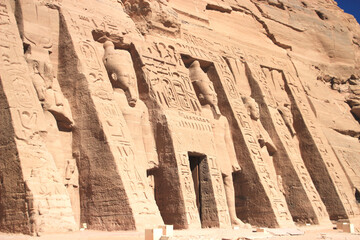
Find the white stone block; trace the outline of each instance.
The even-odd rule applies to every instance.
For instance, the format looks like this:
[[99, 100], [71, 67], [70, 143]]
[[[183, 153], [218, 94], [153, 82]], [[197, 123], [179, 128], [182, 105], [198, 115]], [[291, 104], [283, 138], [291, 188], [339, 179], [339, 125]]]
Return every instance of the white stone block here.
[[344, 223], [342, 227], [343, 231], [344, 232], [351, 233], [355, 233], [355, 229], [354, 224]]
[[163, 234], [164, 236], [171, 237], [173, 236], [173, 225], [162, 225], [164, 226], [159, 226], [159, 228], [162, 228]]
[[163, 234], [163, 229], [161, 228], [155, 228], [153, 229], [145, 229], [145, 240], [160, 240]]
[[343, 229], [343, 225], [345, 225], [349, 224], [349, 220], [343, 219], [339, 219], [341, 220], [338, 220], [336, 224], [336, 227], [338, 230], [342, 230]]

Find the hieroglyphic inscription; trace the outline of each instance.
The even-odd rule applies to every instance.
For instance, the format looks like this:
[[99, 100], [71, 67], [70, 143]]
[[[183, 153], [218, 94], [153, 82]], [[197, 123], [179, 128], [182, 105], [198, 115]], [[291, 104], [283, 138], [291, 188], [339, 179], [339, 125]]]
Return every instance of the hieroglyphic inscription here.
[[97, 26], [102, 24], [96, 24], [95, 18], [93, 18], [90, 16], [85, 16], [80, 13], [71, 13], [65, 10], [64, 14], [69, 20], [69, 27], [73, 36], [77, 36], [75, 41], [77, 41], [75, 45], [78, 49], [79, 55], [83, 61], [81, 61], [82, 72], [86, 75], [87, 79], [89, 79], [89, 86], [92, 92], [93, 96], [95, 96], [105, 100], [109, 100], [113, 99], [111, 84], [108, 80], [107, 73], [101, 61], [101, 55], [98, 51], [95, 44], [96, 44], [93, 39], [92, 31], [96, 29]]
[[358, 169], [360, 164], [357, 160], [358, 160], [358, 156], [360, 156], [360, 150], [358, 150], [351, 148], [345, 148], [336, 146], [332, 146], [336, 154], [348, 175], [353, 186], [353, 188], [360, 189], [360, 178], [359, 173], [355, 170]]
[[213, 185], [216, 198], [217, 208], [219, 219], [220, 227], [221, 225], [225, 226], [230, 224], [230, 219], [226, 198], [224, 186], [222, 179], [221, 173], [217, 164], [217, 162], [216, 157], [212, 156], [208, 156], [207, 159], [209, 166], [210, 175], [212, 180]]
[[[253, 132], [249, 117], [241, 99], [241, 95], [237, 89], [233, 76], [224, 58], [216, 54], [210, 49], [217, 48], [215, 43], [208, 43], [212, 46], [206, 49], [193, 45], [192, 41], [195, 39], [190, 36], [186, 36], [187, 43], [178, 43], [179, 50], [181, 53], [189, 55], [197, 59], [202, 59], [214, 63], [216, 71], [219, 75], [222, 85], [230, 104], [235, 117], [247, 144], [252, 160], [256, 168], [262, 183], [265, 188], [267, 193], [274, 208], [276, 216], [279, 222], [291, 222], [291, 216], [287, 208], [287, 205], [283, 195], [281, 195], [276, 183], [270, 177], [269, 167], [267, 162], [262, 157], [257, 140]], [[241, 50], [237, 51], [240, 56], [244, 56]], [[228, 49], [233, 49], [229, 47]]]
[[284, 122], [281, 116], [278, 111], [274, 110], [270, 112], [275, 122], [275, 127], [279, 135], [281, 140], [283, 141], [283, 145], [290, 157], [289, 158], [293, 165], [296, 172], [299, 177], [301, 183], [311, 203], [316, 214], [320, 218], [328, 218], [328, 213], [327, 215], [326, 209], [316, 189], [301, 157], [299, 152], [295, 147], [289, 132], [286, 127]]
[[[20, 161], [21, 169], [12, 169], [18, 174], [22, 176], [24, 180], [28, 185], [26, 191], [32, 195], [32, 200], [37, 203], [37, 210], [41, 212], [41, 215], [35, 216], [40, 223], [44, 223], [41, 227], [41, 231], [50, 231], [55, 228], [74, 230], [76, 226], [72, 210], [69, 197], [64, 185], [61, 183], [61, 179], [51, 155], [47, 150], [45, 143], [40, 133], [46, 132], [45, 127], [40, 123], [45, 123], [43, 112], [34, 88], [23, 53], [23, 45], [19, 33], [15, 18], [11, 9], [9, 1], [0, 0], [0, 74], [2, 89], [7, 99], [9, 106], [7, 110], [11, 115], [13, 127], [15, 134], [17, 153], [17, 161]], [[12, 206], [7, 206], [5, 211], [13, 211]], [[24, 184], [22, 181], [17, 184]]]
[[0, 46], [2, 65], [5, 66], [9, 66], [15, 64], [19, 64], [18, 56], [22, 56], [18, 53], [22, 51], [15, 47], [19, 42], [18, 34], [16, 31], [17, 29], [14, 24], [10, 20], [9, 6], [5, 0], [0, 0], [0, 27], [1, 25], [0, 32]]
[[245, 56], [244, 50], [237, 46], [216, 41], [216, 40], [195, 35], [185, 30], [182, 33], [182, 38], [185, 43], [179, 42], [176, 44], [181, 50], [182, 53], [185, 53], [198, 58], [214, 62], [218, 62], [220, 56], [215, 52], [221, 52], [225, 55], [242, 58]]
[[6, 2], [0, 2], [0, 25], [9, 25], [10, 23], [9, 11], [8, 6], [4, 3]]
[[177, 122], [177, 127], [182, 128], [189, 129], [195, 131], [200, 131], [211, 132], [212, 134], [212, 128], [209, 119], [196, 115], [192, 114], [189, 114], [185, 112], [179, 112], [180, 119], [179, 117], [173, 120]]
[[174, 109], [191, 112], [200, 112], [200, 105], [194, 91], [193, 87], [189, 78], [187, 69], [184, 66], [180, 56], [173, 44], [166, 44], [162, 42], [153, 42], [153, 43], [141, 49], [141, 56], [145, 65], [144, 69], [148, 84], [150, 84], [153, 91], [159, 104], [165, 108]]
[[4, 89], [9, 89], [6, 91], [9, 95], [9, 103], [13, 108], [15, 131], [17, 138], [36, 145], [41, 144], [38, 134], [40, 128], [38, 128], [38, 122], [41, 114], [39, 112], [39, 104], [35, 104], [37, 97], [36, 99], [35, 91], [32, 85], [31, 80], [27, 79], [27, 69], [26, 64], [21, 64], [21, 44], [20, 37], [17, 31], [16, 24], [12, 22], [9, 13], [9, 5], [7, 5], [5, 1], [0, 1], [0, 55], [1, 57], [0, 62], [1, 76]]
[[348, 196], [352, 191], [350, 186], [342, 169], [334, 153], [328, 143], [321, 129], [317, 124], [317, 122], [313, 113], [310, 109], [311, 109], [306, 99], [305, 93], [302, 87], [298, 83], [293, 77], [293, 75], [288, 72], [285, 72], [285, 77], [287, 81], [287, 85], [291, 92], [291, 94], [294, 98], [298, 108], [301, 113], [306, 126], [310, 133], [323, 160], [331, 178], [345, 209], [348, 216], [353, 217], [359, 214], [358, 210], [352, 196]]
[[277, 185], [271, 178], [268, 165], [261, 155], [258, 143], [252, 129], [250, 120], [246, 110], [242, 103], [239, 99], [232, 102], [233, 107], [232, 108], [235, 114], [236, 119], [243, 134], [245, 141], [250, 152], [251, 157], [256, 168], [260, 178], [271, 200], [271, 204], [273, 205], [275, 210], [277, 210], [276, 214], [280, 221], [290, 221], [291, 219], [290, 213], [288, 211], [287, 206], [285, 200], [281, 195]]
[[190, 169], [189, 158], [187, 152], [182, 152], [177, 154], [177, 157], [180, 175], [182, 176], [182, 180], [180, 182], [182, 190], [183, 188], [184, 194], [184, 201], [186, 212], [187, 220], [189, 224], [194, 223], [199, 223], [200, 221], [198, 209], [196, 203], [195, 191], [194, 187], [191, 173]]
[[81, 12], [76, 12], [74, 11], [71, 18], [70, 26], [75, 33], [86, 38], [92, 39], [92, 31], [100, 31], [108, 33], [109, 35], [118, 36], [122, 36], [136, 31], [131, 28], [134, 24], [125, 16], [114, 16], [110, 14], [105, 15], [103, 14], [97, 14], [93, 12], [93, 14], [85, 14]]
[[[252, 63], [248, 65], [253, 73], [254, 72], [255, 81], [257, 81], [259, 86], [264, 94], [261, 96], [263, 96], [271, 116], [272, 121], [275, 123], [274, 126], [279, 136], [283, 146], [294, 169], [299, 177], [300, 182], [306, 193], [308, 198], [311, 203], [316, 214], [320, 218], [327, 219], [328, 217], [325, 208], [308, 172], [300, 155], [300, 151], [294, 146], [294, 140], [292, 136], [293, 132], [291, 132], [292, 126], [286, 126], [284, 120], [284, 116], [281, 116], [277, 108], [281, 106], [284, 110], [283, 103], [290, 104], [290, 101], [285, 90], [283, 75], [282, 71], [263, 66], [261, 67], [256, 64]], [[288, 124], [292, 125], [292, 121], [288, 118], [293, 118], [290, 109], [288, 115], [287, 114], [285, 120], [288, 120]], [[272, 94], [276, 92], [276, 95]]]
[[[219, 75], [220, 79], [228, 98], [236, 119], [243, 135], [248, 149], [249, 149], [251, 158], [256, 168], [262, 183], [265, 188], [278, 218], [279, 222], [290, 222], [292, 218], [287, 208], [287, 204], [276, 183], [271, 176], [271, 172], [268, 170], [275, 167], [269, 164], [269, 162], [265, 161], [260, 150], [258, 143], [254, 134], [250, 120], [246, 110], [241, 100], [240, 95], [234, 82], [234, 80], [228, 67], [225, 61], [224, 60], [214, 64]], [[228, 79], [225, 83], [223, 79]]]
[[141, 215], [145, 214], [150, 215], [158, 214], [155, 206], [154, 199], [147, 183], [146, 174], [146, 170], [137, 165], [135, 160], [136, 158], [133, 144], [126, 123], [119, 106], [117, 106], [113, 98], [113, 91], [105, 68], [100, 59], [99, 46], [94, 40], [92, 35], [92, 31], [102, 27], [107, 30], [117, 31], [117, 26], [109, 24], [109, 20], [100, 23], [95, 17], [87, 16], [74, 12], [64, 11], [64, 15], [69, 23], [70, 34], [72, 35], [76, 51], [80, 59], [81, 73], [85, 75], [98, 115], [99, 119], [102, 124], [106, 139], [105, 143], [109, 145], [112, 153], [114, 157], [118, 172], [120, 175], [128, 198], [131, 199], [134, 212]]

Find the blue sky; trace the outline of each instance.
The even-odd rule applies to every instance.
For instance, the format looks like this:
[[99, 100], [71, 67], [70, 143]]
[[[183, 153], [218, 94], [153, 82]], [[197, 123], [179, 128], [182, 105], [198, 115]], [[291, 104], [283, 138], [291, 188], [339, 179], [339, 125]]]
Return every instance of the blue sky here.
[[337, 3], [340, 8], [344, 9], [344, 11], [350, 14], [354, 15], [358, 22], [360, 23], [360, 0], [336, 0]]

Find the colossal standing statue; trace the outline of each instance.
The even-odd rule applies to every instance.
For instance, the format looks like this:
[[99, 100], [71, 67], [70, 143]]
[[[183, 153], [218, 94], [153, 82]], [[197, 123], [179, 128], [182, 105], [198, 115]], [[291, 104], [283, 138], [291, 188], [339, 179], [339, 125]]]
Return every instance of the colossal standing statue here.
[[278, 106], [278, 110], [280, 114], [283, 119], [285, 124], [289, 131], [292, 137], [293, 135], [293, 138], [296, 134], [296, 132], [293, 126], [293, 117], [291, 111], [291, 105], [288, 103], [284, 103], [283, 106]]
[[241, 170], [237, 160], [228, 121], [221, 113], [218, 107], [218, 100], [212, 83], [206, 74], [202, 70], [198, 61], [194, 61], [189, 68], [190, 77], [202, 107], [203, 116], [209, 118], [212, 124], [215, 144], [217, 164], [221, 171], [223, 179], [229, 213], [233, 225], [246, 226], [236, 215], [234, 187], [233, 182], [232, 173]]
[[115, 50], [114, 44], [110, 41], [106, 41], [103, 45], [105, 51], [103, 61], [113, 87], [115, 100], [121, 110], [126, 122], [135, 145], [135, 149], [137, 158], [136, 161], [138, 166], [145, 166], [149, 176], [149, 172], [158, 166], [158, 154], [157, 156], [155, 141], [149, 118], [148, 110], [145, 104], [138, 97], [136, 74], [133, 67], [133, 63], [129, 52], [125, 50]]
[[[38, 97], [43, 109], [46, 122], [46, 126], [47, 134], [44, 136], [46, 145], [53, 157], [57, 168], [63, 180], [64, 184], [68, 191], [75, 219], [78, 226], [80, 225], [80, 205], [79, 186], [78, 171], [72, 151], [72, 131], [74, 123], [69, 104], [62, 92], [51, 63], [48, 49], [30, 44], [25, 52], [25, 56], [31, 76], [32, 81]], [[69, 162], [73, 162], [72, 180], [72, 184], [67, 184], [67, 179], [70, 176], [67, 170]]]
[[253, 128], [255, 131], [258, 142], [261, 149], [261, 153], [263, 157], [267, 160], [271, 167], [269, 169], [271, 173], [272, 176], [277, 176], [275, 170], [273, 166], [273, 162], [272, 157], [276, 152], [277, 150], [274, 143], [273, 142], [268, 133], [263, 126], [260, 120], [260, 114], [259, 107], [255, 100], [253, 98], [249, 97], [242, 97], [242, 99], [247, 109], [253, 124]]

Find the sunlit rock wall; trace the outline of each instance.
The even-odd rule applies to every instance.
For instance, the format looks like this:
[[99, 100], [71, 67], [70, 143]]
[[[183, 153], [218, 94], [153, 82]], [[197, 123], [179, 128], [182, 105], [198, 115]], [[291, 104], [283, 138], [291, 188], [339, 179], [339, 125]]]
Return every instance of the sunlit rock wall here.
[[121, 230], [139, 230], [170, 223], [177, 229], [238, 226], [285, 227], [306, 224], [329, 224], [331, 220], [348, 219], [352, 221], [359, 217], [360, 185], [360, 27], [354, 18], [341, 10], [333, 0], [204, 0], [194, 1], [172, 0], [17, 0], [0, 0], [0, 231], [38, 235], [50, 232], [77, 231], [85, 222], [89, 229], [110, 231]]

